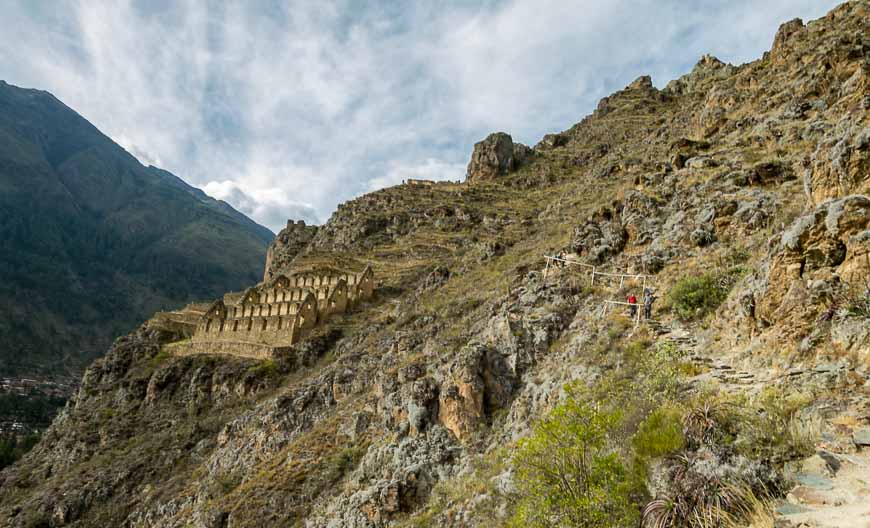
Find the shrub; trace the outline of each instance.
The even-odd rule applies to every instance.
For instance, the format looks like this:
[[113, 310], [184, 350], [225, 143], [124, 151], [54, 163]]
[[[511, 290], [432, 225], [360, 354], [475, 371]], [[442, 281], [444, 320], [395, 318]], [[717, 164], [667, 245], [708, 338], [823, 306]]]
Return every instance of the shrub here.
[[151, 368], [155, 368], [171, 358], [172, 354], [164, 345], [159, 351], [156, 355], [152, 357], [148, 360], [148, 364]]
[[726, 281], [721, 277], [714, 274], [705, 274], [700, 276], [688, 277], [680, 280], [670, 291], [668, 295], [672, 308], [681, 319], [686, 320], [703, 317], [717, 308], [726, 298], [731, 285], [731, 280]]
[[683, 411], [675, 406], [667, 405], [657, 409], [648, 416], [641, 424], [632, 439], [632, 445], [635, 454], [641, 462], [675, 453], [683, 448], [685, 442], [682, 429]]
[[745, 454], [779, 463], [801, 458], [811, 455], [821, 434], [822, 424], [820, 418], [815, 415], [802, 416], [802, 411], [814, 400], [811, 395], [797, 392], [787, 394], [778, 389], [768, 388], [761, 393], [758, 398], [747, 410], [743, 418], [745, 424], [741, 429], [738, 445]]
[[255, 378], [268, 378], [277, 375], [278, 371], [276, 363], [271, 359], [266, 359], [246, 369], [246, 375]]
[[691, 465], [696, 462], [689, 457], [684, 457], [679, 460], [681, 465], [683, 492], [671, 498], [660, 498], [651, 502], [643, 509], [641, 528], [671, 528], [675, 527], [696, 528], [733, 528], [749, 526], [772, 526], [774, 505], [765, 492], [757, 492], [747, 485], [737, 482], [723, 482], [714, 478], [709, 478], [691, 469]]
[[517, 470], [517, 485], [521, 499], [512, 521], [512, 526], [535, 527], [599, 527], [632, 526], [637, 522], [639, 514], [633, 500], [644, 493], [643, 485], [623, 466], [618, 452], [608, 446], [608, 440], [620, 424], [621, 416], [618, 411], [607, 411], [584, 402], [569, 388], [568, 398], [536, 425], [532, 435], [519, 443], [514, 459]]

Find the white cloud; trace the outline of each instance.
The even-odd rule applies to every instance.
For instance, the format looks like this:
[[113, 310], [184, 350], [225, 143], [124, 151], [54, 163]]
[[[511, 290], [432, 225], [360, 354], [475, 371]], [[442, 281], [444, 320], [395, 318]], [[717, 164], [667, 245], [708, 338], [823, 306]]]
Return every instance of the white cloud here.
[[402, 162], [394, 161], [389, 162], [385, 171], [377, 171], [383, 175], [374, 177], [368, 181], [368, 190], [372, 191], [400, 184], [409, 179], [442, 181], [446, 180], [455, 181], [465, 180], [466, 164], [448, 163], [440, 160], [429, 158], [418, 164], [406, 164]]
[[597, 100], [645, 73], [659, 86], [687, 71], [704, 52], [738, 64], [755, 58], [768, 49], [778, 24], [793, 17], [816, 18], [837, 3], [833, 0], [769, 0], [762, 9], [749, 0], [656, 1], [598, 0], [583, 1], [525, 0], [437, 3], [362, 3], [344, 0], [314, 2], [271, 0], [235, 3], [72, 0], [47, 3], [13, 0], [0, 13], [5, 38], [0, 43], [0, 71], [10, 83], [49, 90], [146, 163], [158, 165], [224, 199], [275, 231], [290, 217], [324, 221], [339, 202], [381, 185], [395, 184], [406, 178], [455, 179], [462, 176], [474, 142], [495, 130], [507, 131], [520, 141], [533, 144], [546, 132], [566, 129], [594, 108]]
[[298, 219], [304, 219], [308, 223], [316, 224], [320, 222], [316, 211], [310, 204], [294, 201], [282, 188], [251, 188], [237, 182], [226, 180], [209, 182], [201, 187], [211, 197], [228, 202], [241, 212], [253, 218], [261, 218], [266, 225], [279, 226], [289, 218]]

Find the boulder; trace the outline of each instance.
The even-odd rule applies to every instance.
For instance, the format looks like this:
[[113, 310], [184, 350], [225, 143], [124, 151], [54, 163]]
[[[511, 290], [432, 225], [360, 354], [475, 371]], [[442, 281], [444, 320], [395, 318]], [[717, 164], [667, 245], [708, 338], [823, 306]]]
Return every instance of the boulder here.
[[781, 183], [796, 178], [789, 165], [779, 160], [759, 162], [753, 166], [748, 175], [748, 183], [764, 185], [771, 183]]
[[684, 167], [692, 169], [701, 169], [715, 167], [719, 164], [714, 160], [714, 159], [708, 156], [695, 156], [684, 161]]
[[513, 170], [517, 164], [514, 158], [514, 144], [510, 135], [502, 132], [498, 132], [489, 135], [486, 139], [475, 144], [471, 159], [468, 165], [466, 178], [468, 182], [492, 180]]
[[853, 433], [853, 440], [856, 445], [862, 447], [870, 447], [870, 428], [865, 428], [857, 430]]

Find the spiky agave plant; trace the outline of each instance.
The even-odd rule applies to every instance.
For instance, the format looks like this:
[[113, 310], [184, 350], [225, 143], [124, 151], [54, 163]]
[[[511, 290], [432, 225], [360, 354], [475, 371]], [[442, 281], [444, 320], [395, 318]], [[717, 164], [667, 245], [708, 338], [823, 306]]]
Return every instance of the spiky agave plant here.
[[718, 405], [708, 402], [703, 405], [689, 410], [684, 417], [683, 422], [683, 433], [688, 443], [696, 445], [705, 445], [711, 443], [717, 424], [716, 418], [719, 413]]
[[647, 504], [642, 511], [641, 526], [645, 528], [668, 528], [676, 526], [679, 516], [676, 510], [676, 504], [670, 499], [664, 498], [660, 498], [652, 501]]
[[739, 509], [743, 494], [739, 491], [745, 488], [738, 483], [724, 482], [721, 478], [698, 471], [695, 466], [702, 460], [697, 454], [681, 454], [673, 459], [670, 479], [671, 489], [669, 494], [654, 500], [647, 504], [642, 513], [641, 524], [642, 528], [716, 528], [722, 526], [727, 518], [727, 513]]

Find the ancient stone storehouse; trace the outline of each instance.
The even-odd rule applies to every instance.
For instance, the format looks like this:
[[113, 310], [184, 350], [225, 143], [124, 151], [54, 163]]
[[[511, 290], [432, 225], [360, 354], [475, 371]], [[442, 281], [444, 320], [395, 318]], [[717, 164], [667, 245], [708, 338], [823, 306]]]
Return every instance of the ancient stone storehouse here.
[[322, 324], [335, 314], [341, 314], [360, 302], [372, 297], [374, 290], [374, 277], [371, 267], [367, 267], [362, 273], [351, 273], [329, 268], [325, 268], [278, 276], [269, 281], [240, 292], [230, 293], [210, 304], [200, 317], [190, 340], [173, 348], [176, 354], [218, 353], [265, 359], [273, 356], [276, 351], [296, 343], [316, 326]]

